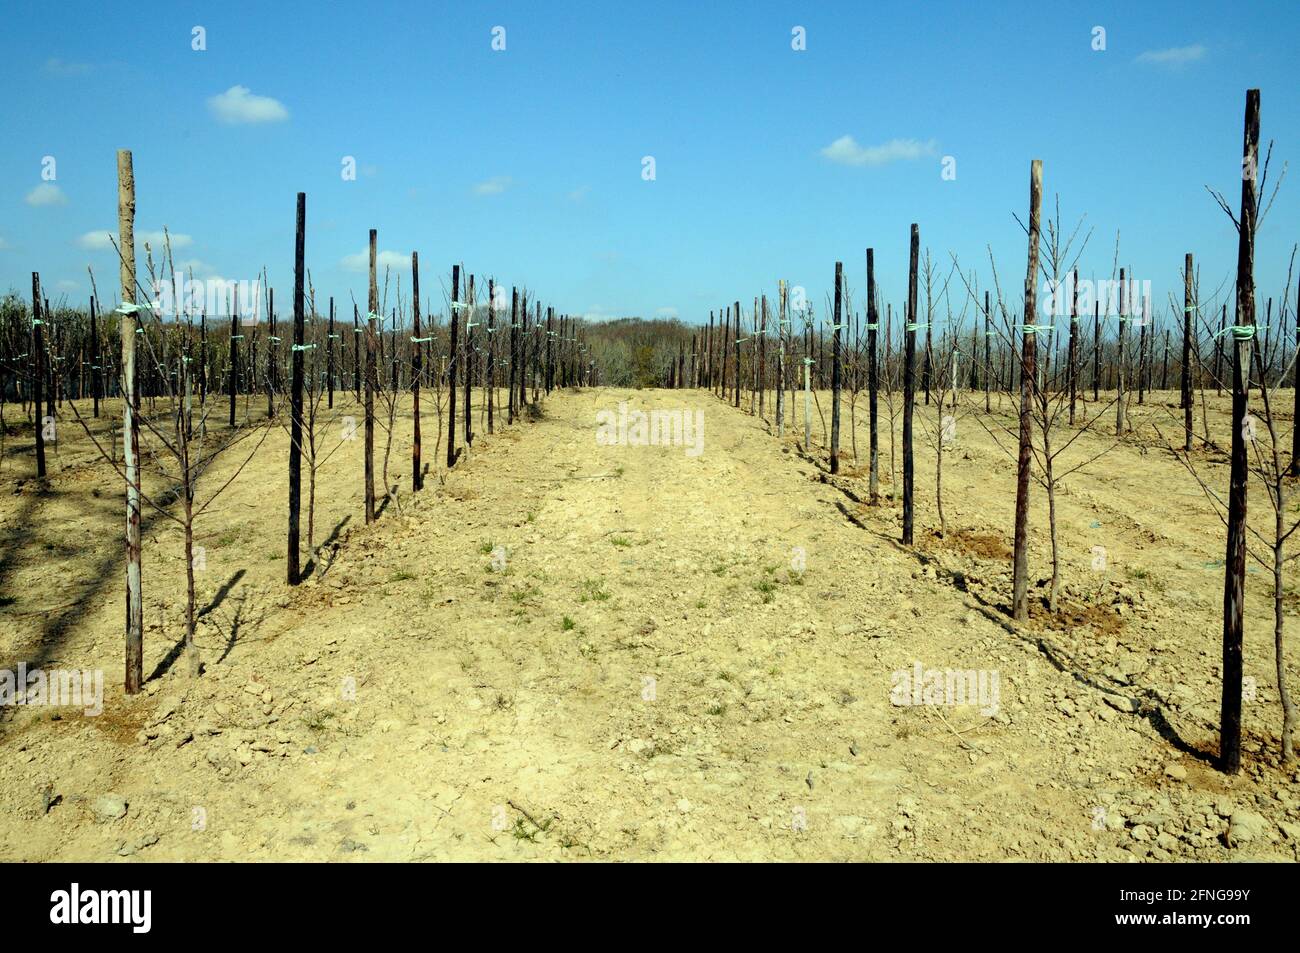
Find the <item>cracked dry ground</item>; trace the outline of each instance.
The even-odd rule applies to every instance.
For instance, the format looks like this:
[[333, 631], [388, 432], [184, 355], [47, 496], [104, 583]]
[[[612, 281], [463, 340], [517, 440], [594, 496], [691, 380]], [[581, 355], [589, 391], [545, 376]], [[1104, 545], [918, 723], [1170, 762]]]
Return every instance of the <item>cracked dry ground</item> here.
[[[372, 527], [359, 526], [359, 448], [347, 447], [322, 477], [320, 526], [339, 527], [315, 576], [289, 593], [273, 554], [282, 543], [284, 436], [277, 432], [214, 518], [204, 599], [218, 602], [199, 629], [206, 673], [195, 681], [168, 667], [135, 699], [120, 694], [120, 569], [113, 564], [114, 531], [85, 557], [113, 566], [73, 624], [57, 627], [55, 649], [8, 634], [3, 649], [54, 664], [105, 667], [108, 684], [102, 717], [14, 708], [2, 724], [0, 855], [8, 859], [432, 860], [461, 859], [1099, 860], [1294, 858], [1298, 817], [1294, 773], [1268, 765], [1233, 780], [1216, 775], [1203, 756], [1213, 750], [1214, 600], [1222, 575], [1206, 571], [1222, 531], [1199, 525], [1152, 574], [1173, 574], [1186, 561], [1192, 582], [1118, 586], [1102, 613], [1016, 635], [999, 624], [990, 606], [1010, 584], [1003, 544], [1014, 486], [1011, 465], [984, 438], [945, 456], [952, 546], [928, 537], [931, 451], [918, 450], [918, 556], [896, 546], [898, 509], [857, 504], [865, 480], [823, 480], [823, 464], [773, 436], [763, 422], [700, 392], [601, 390], [552, 394], [540, 419], [479, 440], [467, 458], [414, 499], [407, 491]], [[1157, 538], [1136, 518], [1167, 502], [1165, 533], [1181, 532], [1167, 488], [1181, 477], [1174, 462], [1126, 445], [1111, 481], [1093, 478], [1062, 497], [1063, 540], [1072, 551], [1071, 592], [1087, 587], [1091, 536], [1104, 519], [1113, 560], [1134, 565]], [[705, 452], [693, 459], [680, 448], [596, 446], [594, 415], [624, 399], [635, 408], [702, 409]], [[1001, 708], [992, 719], [972, 707], [892, 706], [891, 674], [918, 661], [928, 668], [998, 671]], [[9, 532], [20, 517], [117, 523], [116, 493], [88, 516], [73, 514], [89, 463], [73, 460], [39, 502], [24, 488], [4, 510]], [[145, 672], [153, 671], [175, 638], [178, 607], [153, 609]], [[1248, 665], [1268, 697], [1267, 616], [1249, 631]], [[42, 569], [35, 560], [5, 570], [11, 591], [29, 592]], [[146, 586], [182, 578], [146, 552]], [[1153, 500], [1134, 507], [1132, 485], [1149, 478]], [[1275, 719], [1270, 708], [1247, 715], [1262, 733]], [[1035, 538], [1035, 568], [1046, 569], [1042, 533]], [[128, 803], [124, 817], [103, 797], [110, 792]], [[797, 547], [806, 555], [803, 573], [790, 568]], [[1267, 595], [1252, 576], [1256, 610]], [[53, 560], [79, 557], [50, 546]]]

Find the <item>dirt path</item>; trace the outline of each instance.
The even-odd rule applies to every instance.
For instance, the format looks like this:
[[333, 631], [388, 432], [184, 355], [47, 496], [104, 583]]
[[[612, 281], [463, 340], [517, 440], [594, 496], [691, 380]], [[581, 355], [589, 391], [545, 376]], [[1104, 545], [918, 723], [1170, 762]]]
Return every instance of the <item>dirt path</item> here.
[[[806, 859], [1224, 859], [1227, 816], [1247, 810], [1269, 817], [1246, 848], [1249, 855], [1294, 857], [1295, 841], [1273, 826], [1296, 816], [1293, 795], [1273, 794], [1274, 779], [1225, 783], [1198, 759], [1178, 753], [1155, 719], [1121, 711], [1124, 691], [1107, 696], [980, 613], [943, 558], [926, 563], [892, 543], [894, 512], [857, 506], [761, 421], [696, 392], [602, 390], [551, 396], [541, 420], [477, 442], [467, 461], [370, 527], [345, 524], [324, 570], [290, 595], [265, 571], [243, 578], [200, 641], [208, 671], [196, 683], [171, 670], [135, 700], [111, 690], [98, 720], [19, 709], [3, 730], [17, 755], [0, 767], [0, 856], [13, 859]], [[705, 448], [596, 445], [596, 413], [631, 408], [702, 411]], [[976, 705], [892, 705], [891, 688], [918, 663], [926, 670], [966, 670], [986, 692]], [[960, 524], [980, 505], [961, 495], [990, 477], [987, 457], [982, 476], [954, 465], [951, 519]], [[321, 491], [343, 513], [359, 480], [344, 472]], [[120, 625], [120, 607], [109, 593], [88, 632]], [[69, 663], [95, 654], [74, 639], [61, 653]], [[100, 798], [110, 791], [129, 802], [124, 818]], [[271, 539], [281, 512], [268, 503]]]

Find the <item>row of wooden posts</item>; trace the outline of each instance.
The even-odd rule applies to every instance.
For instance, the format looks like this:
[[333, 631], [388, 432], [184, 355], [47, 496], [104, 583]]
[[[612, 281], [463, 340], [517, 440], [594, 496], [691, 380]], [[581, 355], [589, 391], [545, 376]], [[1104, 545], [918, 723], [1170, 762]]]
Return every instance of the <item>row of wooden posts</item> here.
[[[1220, 765], [1229, 774], [1240, 769], [1247, 491], [1246, 423], [1252, 359], [1266, 381], [1257, 328], [1253, 270], [1257, 206], [1254, 177], [1242, 175], [1234, 323], [1221, 329], [1231, 373], [1232, 423], [1224, 590]], [[767, 352], [769, 314], [765, 296], [755, 300], [753, 335], [742, 337], [739, 302], [724, 311], [719, 333], [713, 333], [712, 314], [698, 355], [693, 342], [689, 367], [681, 353], [669, 379], [673, 385], [708, 389], [738, 409], [743, 388], [758, 396], [755, 409], [761, 416], [770, 367]], [[1028, 620], [1029, 499], [1034, 455], [1034, 408], [1039, 388], [1054, 386], [1040, 375], [1038, 337], [1049, 329], [1026, 318], [1007, 343], [1018, 374], [1019, 415], [1011, 613], [1016, 621]], [[912, 223], [901, 376], [903, 393], [902, 544], [914, 543], [913, 411], [917, 401], [917, 330], [925, 326], [929, 353], [929, 323], [918, 320], [919, 225]], [[880, 380], [874, 249], [866, 249], [867, 301], [865, 363], [870, 435], [869, 478], [871, 502], [877, 502], [878, 393]], [[1184, 412], [1185, 452], [1192, 450], [1192, 417], [1196, 338], [1193, 319], [1197, 311], [1193, 254], [1185, 254], [1180, 400]], [[843, 265], [835, 263], [830, 372], [832, 399], [829, 472], [839, 471], [841, 396], [844, 380]], [[1041, 233], [1042, 163], [1031, 162], [1027, 265], [1022, 316], [1036, 316]], [[795, 356], [787, 313], [787, 287], [778, 284], [775, 429], [780, 435], [784, 422], [784, 393], [793, 393], [791, 363]], [[1257, 169], [1260, 126], [1260, 91], [1247, 91], [1242, 169]], [[1079, 386], [1080, 345], [1077, 313], [1072, 313], [1064, 383], [1072, 406]], [[1116, 402], [1118, 433], [1125, 433], [1126, 322], [1121, 318], [1117, 342]], [[808, 329], [804, 334], [805, 448], [809, 446], [811, 367], [823, 366]], [[1098, 398], [1100, 327], [1094, 324], [1094, 399]], [[1292, 435], [1291, 474], [1300, 460], [1300, 427]], [[987, 291], [983, 314], [986, 332], [991, 320]], [[1300, 421], [1300, 390], [1295, 391], [1295, 419]], [[748, 343], [749, 367], [742, 365], [742, 345]], [[1296, 350], [1300, 353], [1300, 318], [1296, 326]]]
[[[126, 543], [126, 692], [139, 692], [143, 682], [143, 628], [141, 574], [140, 393], [137, 371], [141, 313], [152, 314], [150, 306], [138, 305], [134, 247], [135, 187], [131, 152], [118, 151], [120, 282], [121, 391], [123, 395], [123, 475], [126, 485], [127, 522]], [[500, 347], [509, 395], [507, 423], [525, 419], [543, 389], [585, 386], [596, 378], [596, 366], [572, 320], [547, 308], [544, 334], [539, 315], [529, 330], [527, 293], [512, 291], [509, 344]], [[287, 582], [294, 586], [302, 579], [300, 526], [304, 433], [305, 355], [320, 342], [308, 342], [305, 257], [306, 195], [298, 193], [296, 211], [292, 341], [290, 349], [287, 568]], [[463, 424], [465, 445], [473, 441], [473, 380], [478, 351], [468, 333], [475, 327], [471, 285], [464, 289], [469, 300], [462, 301], [461, 266], [452, 268], [451, 301], [446, 352], [436, 382], [447, 386], [447, 468], [459, 460], [457, 398], [461, 376], [464, 380]], [[368, 312], [360, 331], [363, 342], [352, 350], [358, 365], [364, 356], [364, 373], [354, 364], [354, 384], [364, 408], [364, 508], [367, 524], [376, 520], [375, 465], [375, 395], [382, 390], [378, 370], [381, 324], [377, 266], [377, 232], [370, 230]], [[390, 381], [394, 401], [404, 376], [412, 396], [412, 490], [422, 490], [424, 479], [420, 394], [422, 382], [430, 379], [424, 365], [426, 344], [433, 345], [435, 337], [421, 333], [419, 254], [412, 254], [412, 320], [409, 370], [399, 371], [396, 359]], [[498, 351], [495, 334], [507, 328], [497, 322], [495, 281], [489, 281], [486, 329], [487, 353], [481, 365], [485, 385], [488, 433], [493, 433]], [[240, 334], [234, 317], [229, 341], [228, 384], [231, 427], [236, 426]], [[327, 380], [332, 404], [333, 375], [334, 308], [331, 300]], [[184, 359], [177, 368], [187, 400], [193, 379]], [[32, 378], [38, 407], [45, 375], [39, 363]], [[37, 355], [41, 353], [39, 304], [33, 325]], [[269, 393], [268, 414], [275, 412], [273, 386]], [[37, 452], [43, 474], [43, 445], [38, 436]], [[34, 278], [34, 300], [40, 302], [38, 278]], [[277, 367], [272, 362], [266, 373], [274, 381]], [[404, 350], [393, 335], [393, 354]], [[189, 576], [193, 605], [193, 572]], [[187, 526], [187, 558], [191, 537]]]

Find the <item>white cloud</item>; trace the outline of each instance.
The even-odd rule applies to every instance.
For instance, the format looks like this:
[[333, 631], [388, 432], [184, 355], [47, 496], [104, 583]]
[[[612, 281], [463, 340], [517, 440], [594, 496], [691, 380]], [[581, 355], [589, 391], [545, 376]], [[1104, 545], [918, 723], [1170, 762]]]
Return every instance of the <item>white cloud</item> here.
[[44, 71], [48, 74], [63, 77], [79, 76], [90, 72], [91, 68], [89, 64], [82, 63], [66, 62], [59, 58], [49, 58], [44, 65]]
[[[116, 231], [100, 230], [85, 233], [76, 240], [81, 248], [92, 251], [104, 251], [113, 249], [119, 235]], [[142, 251], [145, 243], [158, 250], [165, 248], [165, 236], [163, 231], [143, 231], [137, 230], [134, 234], [137, 251]], [[173, 232], [169, 235], [172, 251], [192, 246], [192, 236]]]
[[1195, 44], [1190, 46], [1144, 51], [1135, 58], [1134, 62], [1177, 69], [1204, 58], [1208, 48], [1200, 44]]
[[497, 176], [476, 184], [473, 188], [474, 194], [479, 195], [496, 195], [502, 193], [513, 184], [512, 178], [508, 176]]
[[217, 119], [228, 124], [241, 124], [275, 122], [287, 120], [289, 116], [287, 108], [274, 98], [253, 94], [247, 87], [236, 84], [223, 93], [209, 98], [207, 102], [210, 110]]
[[836, 163], [857, 166], [882, 166], [896, 161], [913, 160], [936, 154], [936, 144], [934, 140], [923, 142], [913, 139], [894, 139], [880, 145], [870, 146], [860, 146], [851, 135], [844, 135], [820, 151], [822, 156]]
[[[379, 250], [377, 254], [377, 273], [381, 276], [386, 268], [390, 268], [394, 270], [409, 270], [411, 266], [411, 255], [389, 250]], [[349, 271], [360, 272], [367, 272], [369, 268], [369, 249], [364, 249], [358, 253], [345, 256], [340, 263], [343, 268]]]
[[67, 204], [67, 197], [57, 185], [49, 182], [43, 182], [28, 193], [25, 200], [28, 204], [35, 207]]

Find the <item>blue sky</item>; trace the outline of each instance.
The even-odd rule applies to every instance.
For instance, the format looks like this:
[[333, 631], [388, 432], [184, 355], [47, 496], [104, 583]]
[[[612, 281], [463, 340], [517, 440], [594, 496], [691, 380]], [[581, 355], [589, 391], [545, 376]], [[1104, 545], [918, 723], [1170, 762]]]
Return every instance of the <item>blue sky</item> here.
[[[775, 293], [778, 277], [803, 286], [820, 309], [838, 258], [855, 290], [864, 287], [864, 248], [873, 246], [886, 300], [904, 300], [910, 222], [944, 267], [951, 253], [988, 283], [987, 246], [992, 245], [1005, 289], [1022, 281], [1026, 241], [1011, 214], [1026, 215], [1030, 159], [1043, 159], [1047, 203], [1059, 192], [1063, 219], [1071, 226], [1083, 212], [1094, 232], [1080, 272], [1109, 278], [1116, 230], [1121, 231], [1121, 262], [1152, 283], [1158, 306], [1180, 283], [1183, 252], [1195, 252], [1206, 289], [1233, 277], [1236, 232], [1204, 189], [1208, 183], [1236, 202], [1245, 89], [1262, 88], [1263, 136], [1279, 159], [1299, 158], [1298, 5], [954, 3], [584, 3], [252, 4], [50, 4], [8, 1], [0, 47], [0, 288], [26, 289], [38, 269], [52, 295], [84, 303], [91, 264], [105, 298], [116, 285], [115, 255], [91, 234], [116, 227], [115, 149], [134, 150], [140, 233], [167, 228], [188, 240], [175, 253], [201, 277], [254, 278], [264, 265], [285, 306], [291, 291], [295, 192], [307, 192], [307, 255], [318, 296], [365, 299], [365, 273], [348, 267], [373, 226], [393, 262], [419, 250], [424, 288], [441, 302], [451, 264], [530, 288], [561, 311], [598, 316], [676, 314], [693, 323], [731, 300]], [[1280, 294], [1292, 244], [1300, 239], [1300, 179], [1286, 182], [1259, 236], [1257, 277], [1262, 295]], [[206, 51], [191, 49], [194, 26], [206, 28]], [[341, 178], [344, 156], [356, 157], [356, 181]], [[956, 159], [956, 179], [941, 179], [943, 156]], [[45, 156], [56, 158], [56, 180], [41, 180]], [[1105, 51], [1092, 50], [1094, 26], [1105, 27]], [[491, 49], [495, 26], [505, 27], [505, 51]], [[806, 50], [791, 49], [795, 26], [806, 30]], [[655, 180], [642, 178], [644, 156], [655, 157]]]

